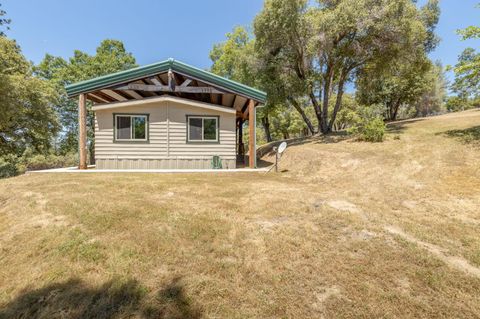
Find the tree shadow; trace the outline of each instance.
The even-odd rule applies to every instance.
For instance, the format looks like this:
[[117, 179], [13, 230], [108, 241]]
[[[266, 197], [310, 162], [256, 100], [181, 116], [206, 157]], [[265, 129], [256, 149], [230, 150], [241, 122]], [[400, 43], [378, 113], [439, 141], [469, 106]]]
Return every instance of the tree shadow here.
[[287, 143], [288, 147], [301, 145], [308, 144], [330, 144], [337, 143], [353, 138], [345, 131], [336, 131], [338, 132], [333, 132], [326, 135], [319, 135], [307, 137], [296, 138], [276, 141], [265, 144], [261, 146], [257, 149], [257, 157], [261, 158], [265, 156], [269, 156], [274, 155], [273, 148], [279, 146], [283, 142]]
[[185, 318], [200, 319], [202, 314], [199, 308], [193, 306], [191, 301], [185, 296], [184, 289], [180, 282], [180, 278], [175, 278], [156, 293], [155, 298], [148, 298], [147, 289], [134, 280], [123, 281], [118, 279], [109, 281], [98, 287], [90, 287], [79, 279], [73, 279], [60, 283], [54, 283], [39, 289], [22, 291], [14, 300], [0, 308], [0, 319], [15, 318], [80, 318], [131, 318], [131, 317], [148, 319], [152, 318], [166, 318], [181, 319]]
[[412, 119], [399, 121], [386, 123], [387, 132], [389, 133], [396, 134], [400, 134], [404, 132], [409, 126], [411, 124], [425, 120], [425, 118], [418, 118], [416, 119]]
[[470, 144], [480, 144], [480, 126], [476, 126], [461, 130], [459, 129], [455, 130], [451, 130], [435, 134], [438, 135], [445, 135], [449, 137], [456, 138], [463, 142], [463, 143]]

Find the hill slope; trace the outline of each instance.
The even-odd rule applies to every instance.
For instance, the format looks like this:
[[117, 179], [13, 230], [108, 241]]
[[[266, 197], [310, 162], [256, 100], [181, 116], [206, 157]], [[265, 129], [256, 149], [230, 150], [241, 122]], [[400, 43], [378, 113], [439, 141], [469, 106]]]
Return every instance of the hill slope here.
[[478, 145], [480, 112], [476, 110], [392, 124], [386, 142], [377, 144], [363, 143], [341, 138], [313, 139], [289, 147], [281, 163], [282, 174], [185, 174], [169, 175], [137, 174], [32, 174], [0, 181], [0, 317], [67, 318], [95, 317], [182, 318], [444, 317], [480, 317], [480, 149]]

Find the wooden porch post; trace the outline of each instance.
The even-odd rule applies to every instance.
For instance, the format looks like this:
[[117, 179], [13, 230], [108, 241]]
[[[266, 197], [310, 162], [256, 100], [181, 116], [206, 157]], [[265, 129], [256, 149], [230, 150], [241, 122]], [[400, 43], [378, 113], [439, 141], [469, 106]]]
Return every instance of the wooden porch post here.
[[248, 105], [249, 127], [249, 167], [251, 168], [255, 168], [256, 166], [256, 131], [255, 127], [256, 115], [254, 101], [250, 100]]
[[244, 122], [242, 118], [239, 118], [238, 121], [238, 136], [237, 155], [239, 160], [243, 163], [245, 163], [245, 151], [243, 141], [243, 122]]
[[80, 94], [79, 97], [78, 114], [79, 124], [78, 122], [79, 128], [79, 169], [87, 169], [87, 132], [86, 123], [87, 117], [86, 102], [86, 98], [85, 94]]

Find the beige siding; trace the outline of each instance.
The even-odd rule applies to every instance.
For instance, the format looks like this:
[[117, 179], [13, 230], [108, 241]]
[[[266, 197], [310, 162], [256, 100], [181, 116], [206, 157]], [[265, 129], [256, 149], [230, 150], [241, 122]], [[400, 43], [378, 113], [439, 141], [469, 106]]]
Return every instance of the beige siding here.
[[[95, 128], [95, 155], [98, 169], [107, 168], [210, 168], [212, 155], [219, 155], [225, 167], [235, 168], [235, 140], [236, 136], [235, 123], [235, 114], [200, 108], [171, 101], [165, 101], [154, 104], [141, 105], [96, 111]], [[114, 122], [113, 117], [115, 113], [142, 114], [149, 114], [149, 141], [145, 143], [136, 143], [114, 142]], [[187, 143], [186, 115], [207, 115], [219, 116], [219, 123], [220, 127], [218, 143]]]

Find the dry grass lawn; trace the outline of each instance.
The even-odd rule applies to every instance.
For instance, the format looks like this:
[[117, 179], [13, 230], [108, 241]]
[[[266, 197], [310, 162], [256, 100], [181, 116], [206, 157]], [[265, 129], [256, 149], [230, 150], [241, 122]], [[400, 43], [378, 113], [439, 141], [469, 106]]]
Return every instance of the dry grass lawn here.
[[313, 139], [289, 148], [282, 162], [282, 173], [198, 174], [32, 174], [0, 181], [0, 318], [391, 318], [480, 318], [480, 150], [479, 141], [480, 110], [476, 110], [392, 124], [385, 143], [363, 143], [341, 138]]

